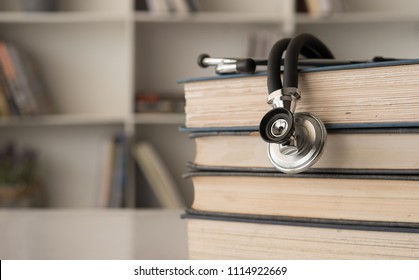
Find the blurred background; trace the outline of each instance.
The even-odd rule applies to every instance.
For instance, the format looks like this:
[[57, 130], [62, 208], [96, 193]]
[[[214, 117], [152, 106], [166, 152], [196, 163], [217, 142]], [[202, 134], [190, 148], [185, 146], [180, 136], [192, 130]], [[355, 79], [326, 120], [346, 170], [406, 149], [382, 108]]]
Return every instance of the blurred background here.
[[184, 122], [183, 85], [176, 82], [186, 78], [215, 75], [213, 69], [200, 69], [195, 61], [201, 53], [224, 57], [255, 57], [266, 58], [270, 48], [278, 39], [304, 32], [312, 33], [323, 41], [339, 59], [371, 59], [376, 56], [403, 58], [419, 58], [419, 2], [410, 0], [153, 0], [0, 0], [0, 259], [77, 259], [187, 258], [185, 222], [179, 218], [183, 209], [191, 204], [193, 197], [192, 181], [183, 179], [187, 162], [194, 159], [194, 142], [178, 129]]

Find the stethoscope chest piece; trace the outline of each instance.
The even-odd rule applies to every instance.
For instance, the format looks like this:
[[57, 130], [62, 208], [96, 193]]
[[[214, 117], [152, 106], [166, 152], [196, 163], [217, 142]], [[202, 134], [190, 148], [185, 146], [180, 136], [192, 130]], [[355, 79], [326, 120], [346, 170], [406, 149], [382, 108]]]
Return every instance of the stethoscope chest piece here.
[[[267, 101], [273, 108], [264, 115], [259, 124], [259, 132], [262, 139], [268, 143], [267, 155], [269, 159], [275, 168], [284, 173], [299, 173], [308, 170], [320, 157], [326, 144], [327, 132], [323, 122], [317, 117], [309, 113], [303, 112], [294, 113], [296, 109], [297, 102], [301, 97], [301, 93], [298, 87], [298, 61], [300, 53], [304, 51], [309, 57], [320, 58], [333, 59], [333, 55], [323, 43], [311, 34], [300, 34], [292, 39], [286, 38], [282, 39], [275, 43], [270, 52], [268, 62], [268, 89], [269, 93]], [[282, 58], [285, 51], [284, 68], [283, 74], [284, 84], [281, 80], [281, 74]]]
[[283, 145], [274, 143], [268, 143], [268, 157], [272, 164], [280, 171], [286, 173], [299, 173], [304, 171], [311, 167], [320, 157], [324, 149], [326, 143], [327, 133], [326, 129], [322, 121], [312, 114], [304, 112], [294, 114], [295, 130], [295, 136], [296, 146]]

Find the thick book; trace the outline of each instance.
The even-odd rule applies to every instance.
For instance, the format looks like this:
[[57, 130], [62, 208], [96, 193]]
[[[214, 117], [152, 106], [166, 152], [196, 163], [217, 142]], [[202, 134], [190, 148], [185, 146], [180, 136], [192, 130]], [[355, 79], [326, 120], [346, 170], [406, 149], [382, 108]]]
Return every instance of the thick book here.
[[[401, 126], [417, 125], [419, 121], [419, 59], [414, 60], [405, 60], [318, 67], [301, 70], [299, 74], [299, 89], [301, 93], [301, 98], [297, 104], [296, 112], [309, 112], [317, 116], [325, 123], [326, 127], [350, 127], [354, 124], [363, 124], [367, 126], [385, 126], [389, 124]], [[264, 114], [273, 108], [267, 104], [268, 91], [266, 74], [260, 73], [252, 75], [228, 75], [206, 78], [197, 78], [181, 81], [184, 85], [186, 104], [186, 127], [257, 127]]]
[[194, 186], [194, 200], [192, 206], [194, 210], [235, 214], [260, 215], [304, 219], [330, 219], [335, 223], [345, 221], [368, 221], [378, 223], [397, 223], [419, 224], [419, 175], [366, 175], [318, 174], [304, 173], [296, 175], [277, 173], [233, 172], [212, 172], [193, 172], [189, 174]]
[[324, 221], [294, 221], [242, 215], [230, 216], [220, 213], [191, 211], [187, 212], [188, 235], [189, 259], [358, 259], [419, 259], [419, 229], [414, 227], [407, 228], [382, 225], [350, 224], [335, 224]]
[[[375, 174], [419, 174], [419, 151], [418, 147], [419, 128], [393, 128], [389, 129], [329, 129], [324, 152], [320, 158], [314, 165], [310, 171], [314, 172], [364, 173]], [[276, 171], [268, 158], [267, 151], [267, 144], [262, 139], [257, 130], [243, 130], [237, 127], [214, 130], [185, 129], [194, 140], [196, 148], [194, 161], [190, 165], [193, 169], [210, 170], [262, 171]]]

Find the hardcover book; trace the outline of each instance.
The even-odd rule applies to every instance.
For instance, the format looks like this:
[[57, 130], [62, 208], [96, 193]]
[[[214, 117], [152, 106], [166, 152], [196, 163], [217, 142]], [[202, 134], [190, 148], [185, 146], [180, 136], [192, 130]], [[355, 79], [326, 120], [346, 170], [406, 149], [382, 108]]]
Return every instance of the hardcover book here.
[[236, 214], [278, 216], [276, 217], [311, 218], [329, 219], [338, 222], [347, 220], [398, 223], [413, 223], [419, 225], [419, 176], [407, 175], [403, 176], [383, 175], [353, 175], [331, 174], [316, 174], [304, 173], [296, 175], [290, 175], [278, 173], [234, 172], [193, 172], [189, 174], [193, 182], [194, 188], [194, 198], [192, 209], [203, 211]]
[[[389, 174], [419, 174], [419, 142], [419, 128], [391, 128], [389, 129], [350, 129], [328, 130], [327, 140], [323, 154], [312, 168], [312, 172]], [[258, 131], [253, 129], [243, 130], [237, 127], [204, 131], [191, 129], [184, 130], [190, 133], [190, 137], [194, 140], [196, 149], [194, 161], [190, 165], [192, 169], [213, 170], [262, 171], [276, 171], [267, 156], [267, 144], [260, 136]]]
[[237, 216], [229, 217], [212, 213], [205, 213], [193, 211], [188, 211], [187, 217], [189, 246], [189, 258], [194, 259], [325, 259], [353, 259], [357, 260], [374, 259], [419, 259], [419, 228], [408, 228], [389, 226], [377, 226], [357, 224], [347, 225], [338, 225], [325, 222], [311, 222], [285, 221], [278, 219], [243, 216]]
[[[353, 64], [337, 66], [330, 66], [302, 69], [299, 75], [299, 89], [302, 96], [297, 105], [297, 112], [309, 112], [319, 117], [328, 126], [345, 127], [362, 124], [366, 126], [386, 126], [390, 124], [401, 126], [417, 126], [419, 117], [419, 60], [400, 60], [394, 61]], [[183, 80], [186, 98], [186, 127], [257, 127], [264, 114], [272, 107], [266, 103], [268, 94], [266, 73], [261, 73], [254, 75], [228, 75], [209, 78]]]

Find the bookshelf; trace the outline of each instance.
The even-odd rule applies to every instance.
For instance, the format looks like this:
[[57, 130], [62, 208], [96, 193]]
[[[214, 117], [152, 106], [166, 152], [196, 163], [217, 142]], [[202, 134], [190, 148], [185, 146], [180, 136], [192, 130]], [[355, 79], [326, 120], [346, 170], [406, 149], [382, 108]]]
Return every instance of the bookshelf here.
[[[154, 144], [171, 171], [183, 194], [190, 203], [193, 194], [191, 182], [182, 180], [181, 174], [186, 171], [185, 162], [193, 159], [194, 145], [187, 135], [177, 130], [184, 120], [184, 115], [177, 113], [135, 113], [134, 108], [134, 95], [153, 93], [177, 96], [183, 95], [183, 88], [175, 81], [187, 77], [213, 75], [213, 69], [200, 69], [196, 64], [197, 55], [206, 52], [213, 56], [247, 56], [249, 35], [258, 32], [268, 32], [278, 38], [300, 32], [311, 32], [321, 38], [341, 58], [370, 58], [376, 55], [404, 57], [419, 57], [417, 29], [418, 14], [412, 13], [418, 5], [414, 0], [392, 1], [372, 1], [348, 0], [350, 12], [317, 18], [295, 13], [293, 0], [266, 0], [262, 1], [240, 0], [195, 1], [200, 10], [189, 14], [171, 13], [161, 14], [134, 10], [135, 0], [57, 0], [58, 6], [55, 12], [23, 12], [19, 1], [7, 0], [0, 3], [0, 38], [16, 43], [35, 57], [59, 114], [33, 117], [6, 117], [0, 119], [0, 145], [14, 139], [19, 145], [29, 145], [40, 151], [40, 175], [49, 195], [50, 206], [54, 208], [95, 208], [95, 195], [100, 184], [104, 162], [101, 150], [111, 136], [122, 131], [134, 142], [146, 139]], [[128, 179], [129, 188], [126, 203], [128, 207], [134, 207], [136, 185], [135, 172], [130, 172]]]

